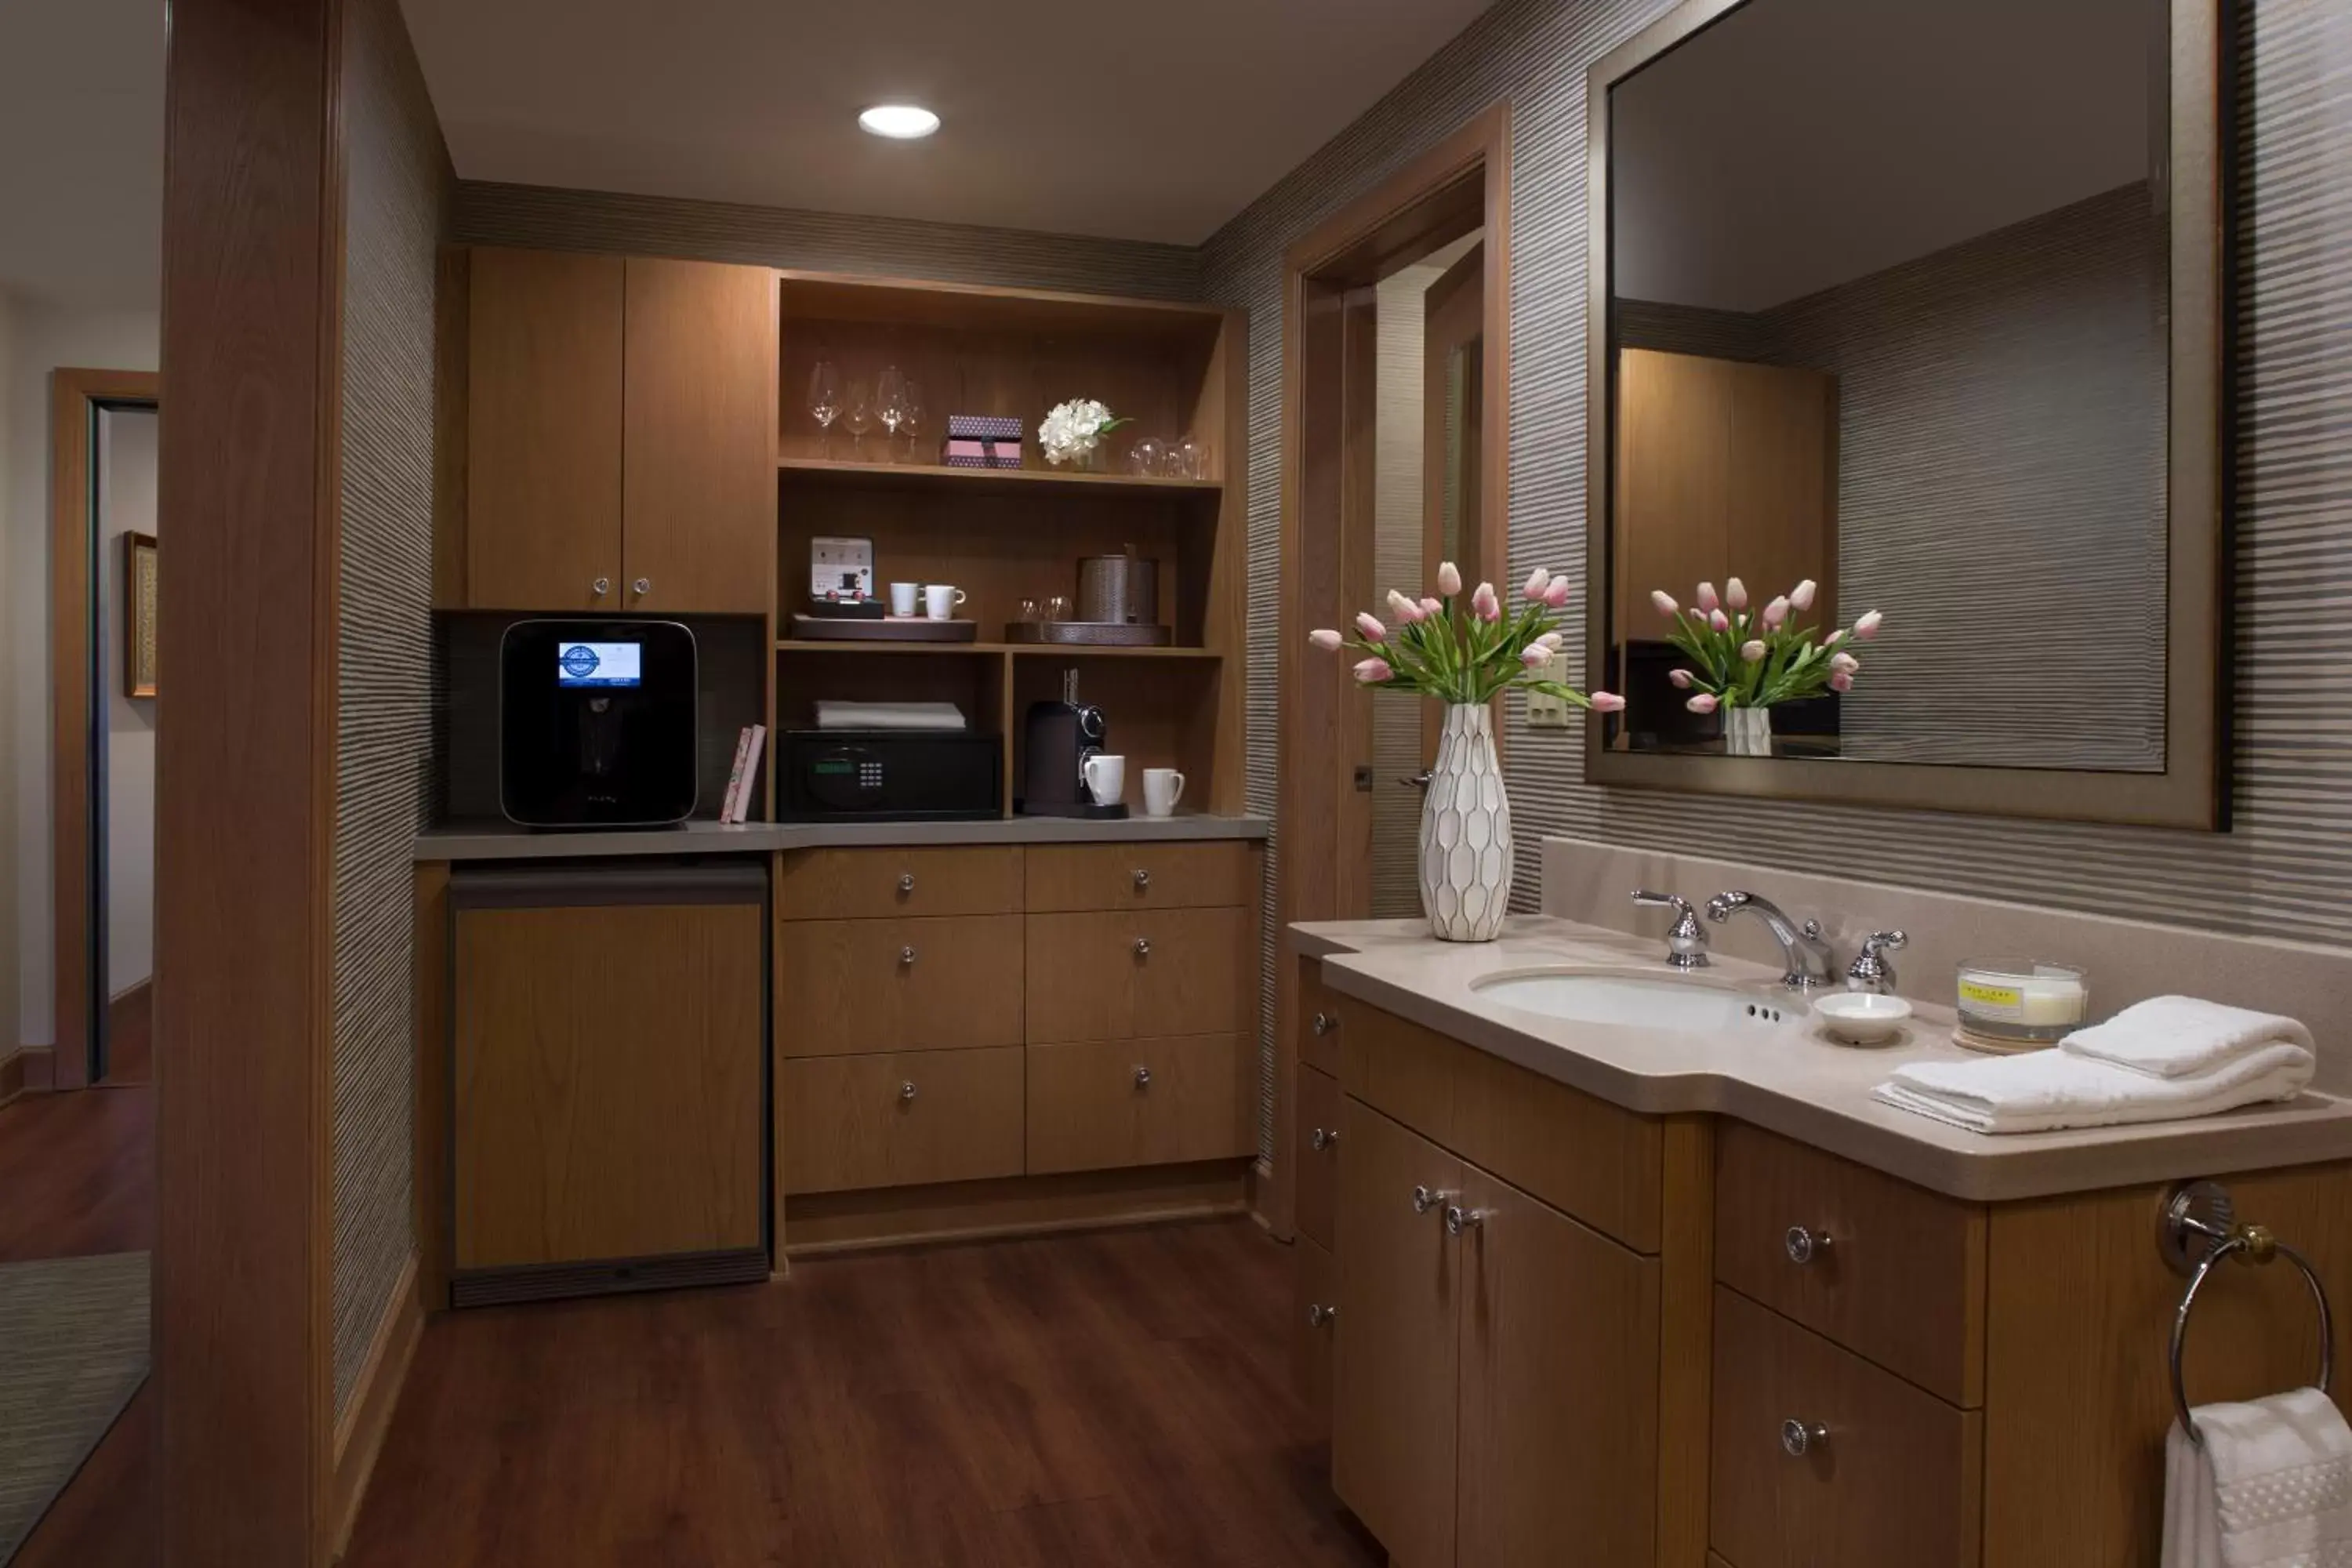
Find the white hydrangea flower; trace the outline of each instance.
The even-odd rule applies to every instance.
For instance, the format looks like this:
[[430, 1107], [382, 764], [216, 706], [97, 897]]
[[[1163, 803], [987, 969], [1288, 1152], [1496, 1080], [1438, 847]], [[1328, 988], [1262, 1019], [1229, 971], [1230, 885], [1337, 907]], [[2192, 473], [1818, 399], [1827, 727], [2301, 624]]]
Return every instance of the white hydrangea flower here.
[[1047, 415], [1038, 429], [1039, 445], [1049, 463], [1057, 464], [1083, 458], [1096, 449], [1104, 433], [1118, 423], [1108, 407], [1097, 399], [1077, 399], [1056, 405]]

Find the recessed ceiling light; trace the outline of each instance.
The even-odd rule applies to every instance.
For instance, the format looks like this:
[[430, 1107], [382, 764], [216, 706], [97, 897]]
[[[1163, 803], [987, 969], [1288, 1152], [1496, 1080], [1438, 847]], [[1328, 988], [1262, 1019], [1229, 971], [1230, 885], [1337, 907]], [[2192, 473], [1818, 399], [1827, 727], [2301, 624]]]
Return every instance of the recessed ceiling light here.
[[868, 132], [887, 138], [908, 140], [929, 136], [938, 130], [940, 122], [938, 114], [919, 106], [900, 104], [884, 104], [866, 109], [859, 116], [859, 124]]

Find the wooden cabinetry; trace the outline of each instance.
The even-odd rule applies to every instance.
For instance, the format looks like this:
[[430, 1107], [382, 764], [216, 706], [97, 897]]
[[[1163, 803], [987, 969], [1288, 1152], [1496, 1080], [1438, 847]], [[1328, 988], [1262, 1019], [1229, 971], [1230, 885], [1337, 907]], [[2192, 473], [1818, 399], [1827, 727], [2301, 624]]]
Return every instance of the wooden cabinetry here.
[[460, 906], [455, 914], [451, 1004], [453, 1253], [464, 1300], [466, 1276], [564, 1265], [622, 1264], [683, 1254], [758, 1253], [764, 1247], [761, 1041], [764, 996], [760, 904], [755, 901]]
[[1232, 909], [1032, 914], [1027, 921], [1028, 1039], [1032, 1044], [1231, 1031], [1244, 1026], [1244, 996], [1255, 997], [1255, 967], [1243, 945], [1251, 930], [1250, 910]]
[[778, 1128], [785, 1193], [813, 1193], [959, 1181], [1019, 1173], [1023, 1167], [1022, 1057], [1019, 1047], [815, 1058], [784, 1061], [778, 1074]]
[[1023, 931], [1019, 915], [979, 915], [926, 918], [786, 921], [779, 931], [776, 968], [780, 994], [789, 998], [795, 1016], [778, 1039], [778, 1051], [786, 1057], [1017, 1045], [1023, 1043]]
[[1106, 1169], [1233, 1157], [1245, 1150], [1244, 1063], [1249, 1083], [1255, 1084], [1255, 1051], [1244, 1055], [1238, 1035], [1221, 1034], [1030, 1046], [1027, 1058], [1027, 1169], [1033, 1173]]
[[470, 607], [550, 611], [766, 614], [774, 603], [775, 278], [771, 270], [702, 263], [477, 247], [467, 255], [464, 603]]

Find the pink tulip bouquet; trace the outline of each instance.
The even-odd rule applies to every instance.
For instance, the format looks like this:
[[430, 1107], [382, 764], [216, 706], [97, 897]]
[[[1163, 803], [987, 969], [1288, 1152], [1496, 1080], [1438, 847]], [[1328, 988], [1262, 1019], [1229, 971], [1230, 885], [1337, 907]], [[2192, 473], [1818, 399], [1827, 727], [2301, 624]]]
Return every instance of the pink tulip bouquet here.
[[1511, 686], [1558, 697], [1580, 708], [1606, 712], [1622, 710], [1623, 699], [1601, 690], [1586, 694], [1551, 676], [1566, 637], [1554, 623], [1570, 598], [1570, 583], [1539, 567], [1526, 580], [1518, 605], [1507, 605], [1491, 583], [1482, 583], [1465, 599], [1460, 570], [1450, 561], [1438, 568], [1437, 595], [1413, 599], [1393, 590], [1388, 595], [1389, 622], [1366, 612], [1356, 616], [1354, 638], [1327, 628], [1310, 632], [1309, 642], [1326, 651], [1348, 650], [1362, 656], [1352, 668], [1355, 679], [1362, 684], [1435, 698], [1452, 704], [1483, 705]]
[[1731, 577], [1720, 596], [1711, 583], [1699, 583], [1695, 605], [1685, 607], [1661, 590], [1652, 593], [1653, 605], [1674, 624], [1669, 640], [1691, 661], [1668, 672], [1674, 686], [1693, 692], [1685, 704], [1693, 712], [1762, 708], [1851, 689], [1861, 664], [1846, 643], [1874, 639], [1884, 622], [1878, 610], [1864, 613], [1852, 626], [1817, 638], [1817, 627], [1799, 623], [1814, 601], [1818, 585], [1809, 578], [1757, 611], [1750, 611], [1748, 592], [1738, 577]]

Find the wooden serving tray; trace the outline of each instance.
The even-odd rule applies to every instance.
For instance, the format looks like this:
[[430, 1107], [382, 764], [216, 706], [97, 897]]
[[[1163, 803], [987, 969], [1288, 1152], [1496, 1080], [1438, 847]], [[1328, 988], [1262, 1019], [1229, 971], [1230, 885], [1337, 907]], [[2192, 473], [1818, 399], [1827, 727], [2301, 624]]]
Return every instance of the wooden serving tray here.
[[964, 642], [977, 641], [978, 623], [968, 619], [932, 620], [927, 617], [839, 618], [796, 613], [792, 616], [792, 634], [795, 639], [832, 641]]
[[1165, 626], [1066, 621], [1015, 622], [1006, 624], [1004, 639], [1007, 643], [1060, 646], [1171, 646], [1173, 640], [1172, 628]]

